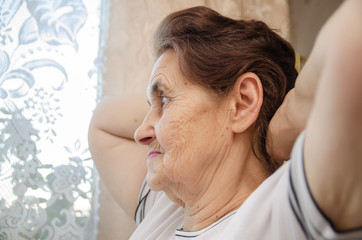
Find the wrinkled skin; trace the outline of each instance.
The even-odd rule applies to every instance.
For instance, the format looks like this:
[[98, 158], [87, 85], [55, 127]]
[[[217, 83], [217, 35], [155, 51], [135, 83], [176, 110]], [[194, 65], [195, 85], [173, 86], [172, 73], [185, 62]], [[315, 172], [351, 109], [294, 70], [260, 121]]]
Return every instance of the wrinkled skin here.
[[158, 191], [163, 190], [173, 200], [182, 205], [180, 198], [184, 200], [202, 193], [209, 185], [218, 169], [228, 154], [232, 135], [226, 123], [229, 110], [226, 107], [227, 98], [222, 100], [212, 92], [187, 80], [181, 73], [174, 52], [168, 51], [159, 58], [154, 67], [148, 89], [148, 96], [151, 108], [143, 123], [136, 132], [135, 139], [140, 143], [149, 145], [149, 152], [156, 151], [161, 153], [149, 157], [147, 161], [148, 172], [147, 180], [152, 190]]

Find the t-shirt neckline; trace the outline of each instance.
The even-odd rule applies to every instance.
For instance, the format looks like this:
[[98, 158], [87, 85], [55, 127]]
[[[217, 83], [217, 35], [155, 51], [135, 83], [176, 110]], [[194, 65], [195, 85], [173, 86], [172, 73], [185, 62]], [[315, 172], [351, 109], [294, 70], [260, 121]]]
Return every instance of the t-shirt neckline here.
[[199, 236], [206, 232], [215, 227], [229, 218], [237, 212], [237, 210], [236, 210], [232, 212], [219, 219], [219, 220], [204, 228], [200, 230], [194, 231], [187, 231], [183, 230], [183, 228], [176, 229], [175, 234], [176, 237], [183, 237], [190, 238]]

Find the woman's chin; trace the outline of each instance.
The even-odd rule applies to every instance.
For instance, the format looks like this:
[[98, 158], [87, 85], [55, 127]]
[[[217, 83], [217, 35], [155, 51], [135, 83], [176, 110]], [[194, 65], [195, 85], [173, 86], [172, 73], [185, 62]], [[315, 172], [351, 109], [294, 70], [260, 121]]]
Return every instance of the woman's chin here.
[[148, 173], [147, 178], [147, 182], [149, 186], [152, 191], [160, 191], [164, 190], [164, 187], [166, 183], [165, 179], [157, 174], [152, 173]]

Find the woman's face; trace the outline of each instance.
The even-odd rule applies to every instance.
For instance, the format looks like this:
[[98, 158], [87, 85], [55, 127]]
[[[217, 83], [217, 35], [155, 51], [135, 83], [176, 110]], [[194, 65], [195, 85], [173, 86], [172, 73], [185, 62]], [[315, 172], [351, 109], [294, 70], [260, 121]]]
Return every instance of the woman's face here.
[[227, 99], [222, 100], [210, 91], [185, 79], [180, 70], [174, 51], [166, 51], [157, 61], [154, 66], [148, 88], [148, 99], [151, 107], [141, 126], [137, 130], [135, 134], [136, 141], [142, 144], [148, 145], [148, 154], [147, 165], [148, 169], [147, 182], [154, 191], [162, 190], [177, 197], [185, 192], [199, 191], [211, 181], [213, 175], [220, 165], [227, 152], [232, 135], [227, 127], [228, 118]]

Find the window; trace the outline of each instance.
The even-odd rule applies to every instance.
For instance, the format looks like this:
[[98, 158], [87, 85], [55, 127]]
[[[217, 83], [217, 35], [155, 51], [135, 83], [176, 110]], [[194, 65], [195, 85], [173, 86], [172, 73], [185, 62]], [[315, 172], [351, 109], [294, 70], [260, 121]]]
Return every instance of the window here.
[[103, 11], [108, 2], [73, 0], [0, 0], [0, 217], [0, 239], [96, 239], [96, 213], [97, 174], [88, 150], [87, 137], [88, 125], [99, 93], [102, 64], [102, 56], [105, 34], [99, 30], [105, 18]]

